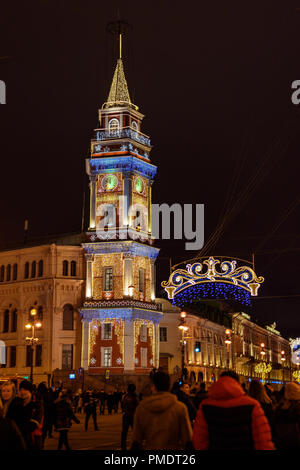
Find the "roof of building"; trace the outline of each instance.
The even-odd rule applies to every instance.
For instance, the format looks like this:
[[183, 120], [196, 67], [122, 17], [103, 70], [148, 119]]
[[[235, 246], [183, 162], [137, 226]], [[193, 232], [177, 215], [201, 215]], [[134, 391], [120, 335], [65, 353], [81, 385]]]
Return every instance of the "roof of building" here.
[[50, 235], [30, 239], [25, 242], [18, 242], [6, 243], [0, 246], [0, 252], [8, 251], [27, 248], [44, 245], [50, 245], [52, 244], [68, 246], [79, 246], [86, 240], [86, 236], [84, 232], [73, 232], [73, 233]]

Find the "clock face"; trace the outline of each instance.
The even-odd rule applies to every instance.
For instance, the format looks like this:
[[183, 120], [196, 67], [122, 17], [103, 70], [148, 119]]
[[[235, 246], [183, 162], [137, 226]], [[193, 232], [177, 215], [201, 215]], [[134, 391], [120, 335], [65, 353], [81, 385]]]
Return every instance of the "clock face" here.
[[111, 191], [115, 189], [118, 183], [118, 179], [117, 179], [116, 175], [106, 175], [102, 180], [102, 188], [106, 191]]
[[144, 188], [144, 184], [142, 179], [139, 177], [137, 177], [135, 181], [135, 188], [138, 193], [142, 193]]

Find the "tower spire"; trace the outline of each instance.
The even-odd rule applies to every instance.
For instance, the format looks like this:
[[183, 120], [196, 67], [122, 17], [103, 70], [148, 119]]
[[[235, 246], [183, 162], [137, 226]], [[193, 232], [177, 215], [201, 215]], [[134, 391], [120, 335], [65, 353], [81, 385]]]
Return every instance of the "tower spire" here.
[[127, 23], [121, 20], [117, 20], [119, 21], [112, 22], [107, 25], [107, 29], [110, 33], [118, 36], [119, 46], [119, 56], [115, 70], [108, 97], [107, 101], [103, 104], [102, 108], [107, 108], [123, 106], [128, 106], [134, 109], [138, 110], [138, 107], [131, 102], [130, 96], [126, 79], [124, 71], [122, 56], [122, 45], [123, 35], [131, 26]]

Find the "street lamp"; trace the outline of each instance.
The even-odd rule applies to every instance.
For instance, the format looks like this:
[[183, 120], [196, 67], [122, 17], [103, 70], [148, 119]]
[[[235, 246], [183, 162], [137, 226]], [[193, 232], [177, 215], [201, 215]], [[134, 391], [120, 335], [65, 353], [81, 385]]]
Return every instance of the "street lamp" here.
[[229, 370], [230, 360], [229, 356], [229, 352], [230, 344], [232, 343], [231, 338], [231, 331], [230, 329], [226, 329], [225, 332], [225, 341], [224, 341], [226, 345], [227, 353], [227, 370]]
[[30, 311], [30, 317], [28, 322], [26, 323], [25, 328], [29, 330], [31, 329], [32, 334], [31, 337], [27, 337], [25, 338], [26, 344], [30, 345], [30, 380], [32, 384], [33, 382], [33, 358], [34, 344], [36, 344], [39, 340], [35, 335], [35, 329], [38, 329], [42, 327], [42, 324], [40, 320], [36, 318], [37, 314], [37, 310], [33, 307]]
[[181, 365], [182, 374], [181, 378], [183, 382], [184, 377], [185, 359], [185, 347], [186, 343], [185, 338], [185, 333], [188, 329], [188, 327], [185, 322], [186, 314], [187, 316], [186, 312], [182, 311], [180, 314], [180, 323], [178, 327], [181, 331], [182, 335], [180, 342], [181, 342], [181, 355], [182, 367]]
[[281, 352], [281, 356], [282, 372], [282, 380], [284, 386], [284, 362], [286, 361], [285, 352], [283, 349]]

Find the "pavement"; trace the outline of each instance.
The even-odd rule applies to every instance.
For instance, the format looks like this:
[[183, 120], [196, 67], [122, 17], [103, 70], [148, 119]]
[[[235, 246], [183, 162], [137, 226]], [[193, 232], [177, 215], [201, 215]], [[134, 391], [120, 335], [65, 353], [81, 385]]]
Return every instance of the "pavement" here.
[[[100, 415], [97, 413], [98, 432], [94, 430], [94, 425], [92, 417], [90, 417], [87, 432], [84, 428], [85, 420], [85, 413], [75, 415], [80, 421], [80, 425], [72, 422], [72, 426], [68, 434], [69, 443], [72, 450], [120, 450], [122, 422], [122, 413], [120, 412], [108, 416], [107, 411], [105, 415]], [[60, 433], [53, 431], [53, 438], [46, 438], [44, 448], [46, 450], [57, 450], [59, 434]], [[130, 429], [128, 433], [127, 444], [127, 448], [130, 449], [131, 442], [132, 430]]]

